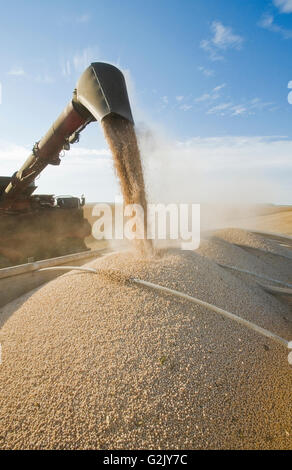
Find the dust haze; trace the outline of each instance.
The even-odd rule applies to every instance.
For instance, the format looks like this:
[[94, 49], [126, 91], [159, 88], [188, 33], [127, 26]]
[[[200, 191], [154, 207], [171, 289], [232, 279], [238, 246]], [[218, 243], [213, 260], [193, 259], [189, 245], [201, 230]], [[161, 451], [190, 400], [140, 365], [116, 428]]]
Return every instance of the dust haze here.
[[138, 140], [143, 162], [148, 199], [153, 203], [201, 203], [201, 223], [203, 229], [222, 227], [233, 223], [240, 218], [254, 217], [263, 211], [264, 205], [268, 205], [281, 195], [281, 189], [263, 170], [263, 160], [257, 156], [258, 140], [254, 140], [256, 158], [252, 158], [252, 138], [246, 142], [243, 138], [229, 137], [203, 139], [195, 138], [182, 142], [176, 140], [161, 130], [157, 132], [153, 127], [139, 123], [137, 127]]

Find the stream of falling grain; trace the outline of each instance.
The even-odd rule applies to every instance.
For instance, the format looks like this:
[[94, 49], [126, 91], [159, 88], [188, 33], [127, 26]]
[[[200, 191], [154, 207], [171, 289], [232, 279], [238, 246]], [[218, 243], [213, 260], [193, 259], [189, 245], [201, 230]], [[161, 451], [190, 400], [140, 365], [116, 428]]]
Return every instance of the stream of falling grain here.
[[139, 221], [144, 229], [144, 239], [141, 240], [135, 239], [135, 244], [142, 254], [147, 255], [153, 254], [153, 248], [151, 240], [147, 240], [147, 203], [144, 179], [140, 153], [138, 146], [134, 125], [129, 121], [117, 115], [108, 115], [102, 121], [102, 125], [106, 139], [111, 150], [121, 189], [125, 205], [130, 204], [138, 204], [143, 208], [144, 214], [144, 220]]

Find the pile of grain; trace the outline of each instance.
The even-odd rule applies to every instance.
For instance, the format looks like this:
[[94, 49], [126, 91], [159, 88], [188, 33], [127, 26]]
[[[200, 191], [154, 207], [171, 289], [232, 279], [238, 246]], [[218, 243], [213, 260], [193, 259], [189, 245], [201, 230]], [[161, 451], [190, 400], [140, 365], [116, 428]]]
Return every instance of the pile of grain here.
[[216, 236], [234, 244], [249, 248], [256, 249], [264, 251], [268, 253], [279, 255], [292, 259], [292, 255], [290, 250], [286, 248], [281, 246], [277, 243], [272, 240], [270, 240], [259, 235], [242, 229], [234, 228], [230, 228], [228, 229], [224, 229], [216, 232]]
[[222, 307], [256, 323], [288, 339], [292, 337], [292, 325], [287, 307], [255, 285], [246, 284], [204, 256], [197, 253], [169, 250], [161, 258], [142, 259], [128, 253], [110, 255], [89, 264], [101, 270], [120, 270], [122, 277], [72, 272], [61, 277], [3, 309], [0, 315], [4, 324], [0, 337], [3, 363], [0, 368], [1, 409], [0, 414], [0, 442], [2, 448], [121, 448], [125, 449], [150, 448], [184, 449], [189, 448], [262, 448], [292, 448], [292, 382], [287, 357], [288, 351], [267, 339], [201, 307], [124, 282], [125, 277], [134, 276], [185, 292]]
[[152, 242], [146, 238], [147, 234], [147, 206], [145, 186], [141, 159], [135, 132], [134, 125], [129, 121], [117, 115], [110, 114], [103, 119], [101, 123], [108, 143], [112, 153], [125, 205], [130, 204], [138, 204], [143, 208], [144, 214], [144, 219], [140, 220], [141, 228], [144, 232], [144, 240], [136, 240], [136, 246], [138, 246], [142, 254], [152, 254]]
[[[245, 250], [244, 247], [249, 245], [236, 246], [228, 240], [228, 229], [223, 232], [219, 232], [207, 240], [203, 240], [196, 252], [218, 263], [231, 266], [252, 272], [256, 274], [287, 283], [292, 283], [292, 261], [275, 255], [265, 254], [261, 252], [256, 254]], [[248, 243], [246, 237], [244, 242]], [[234, 234], [234, 229], [232, 229], [232, 234]], [[222, 236], [224, 232], [224, 237]]]

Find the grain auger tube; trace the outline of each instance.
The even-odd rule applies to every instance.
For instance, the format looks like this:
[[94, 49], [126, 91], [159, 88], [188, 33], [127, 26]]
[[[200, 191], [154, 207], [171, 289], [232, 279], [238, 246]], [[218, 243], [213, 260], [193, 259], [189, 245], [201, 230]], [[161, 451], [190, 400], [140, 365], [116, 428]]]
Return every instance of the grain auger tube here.
[[90, 65], [81, 76], [73, 93], [72, 99], [42, 139], [34, 145], [32, 152], [21, 168], [13, 175], [9, 183], [0, 196], [0, 206], [11, 209], [29, 198], [35, 189], [34, 182], [36, 178], [48, 164], [55, 165], [60, 165], [60, 151], [69, 150], [71, 144], [78, 142], [80, 133], [90, 122], [101, 120], [109, 114], [115, 114], [133, 123], [132, 115], [124, 76], [120, 70], [114, 66], [106, 63], [96, 62]]

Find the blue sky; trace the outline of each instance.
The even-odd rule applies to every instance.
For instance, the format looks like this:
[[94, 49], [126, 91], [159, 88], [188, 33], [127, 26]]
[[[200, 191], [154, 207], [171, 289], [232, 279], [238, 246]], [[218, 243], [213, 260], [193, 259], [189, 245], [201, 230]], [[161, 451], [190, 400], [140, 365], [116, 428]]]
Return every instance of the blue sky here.
[[[1, 47], [0, 78], [2, 86], [2, 102], [0, 106], [0, 160], [1, 174], [12, 173], [23, 160], [35, 141], [40, 139], [69, 100], [76, 81], [83, 70], [91, 61], [106, 61], [120, 66], [125, 72], [142, 149], [149, 186], [155, 188], [155, 176], [151, 173], [166, 165], [180, 172], [181, 186], [187, 184], [190, 171], [200, 175], [200, 181], [213, 181], [216, 187], [226, 186], [225, 199], [230, 199], [235, 188], [229, 185], [231, 179], [236, 186], [242, 181], [243, 198], [248, 196], [246, 187], [252, 179], [263, 183], [263, 198], [273, 202], [291, 203], [292, 106], [288, 102], [288, 84], [292, 79], [292, 0], [133, 0], [55, 1], [1, 1], [0, 34]], [[99, 126], [93, 125], [84, 132], [80, 143], [64, 160], [61, 168], [50, 167], [39, 181], [39, 189], [44, 192], [61, 193], [85, 193], [90, 200], [112, 200], [118, 190], [103, 136]], [[188, 197], [198, 202], [209, 189], [205, 187]], [[170, 174], [165, 180], [170, 197], [180, 197], [170, 187], [172, 179]], [[156, 149], [147, 142], [145, 128], [149, 129]], [[160, 162], [153, 162], [153, 154]]]

